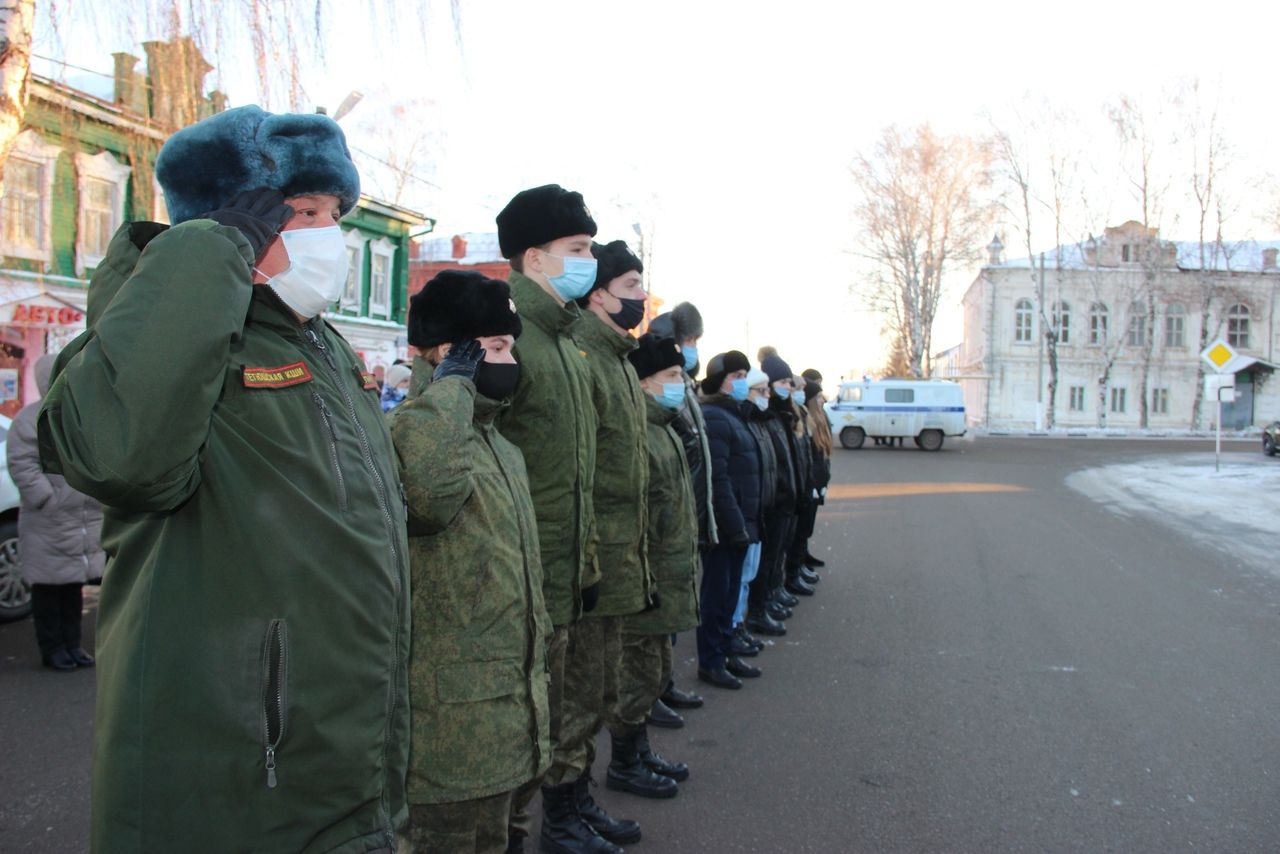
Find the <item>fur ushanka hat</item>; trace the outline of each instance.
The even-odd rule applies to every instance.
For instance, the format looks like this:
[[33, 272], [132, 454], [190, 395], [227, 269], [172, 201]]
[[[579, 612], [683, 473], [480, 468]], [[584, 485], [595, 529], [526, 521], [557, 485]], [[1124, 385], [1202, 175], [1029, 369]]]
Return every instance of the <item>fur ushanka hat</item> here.
[[407, 329], [409, 344], [419, 348], [428, 348], [444, 343], [455, 343], [481, 337], [512, 335], [518, 338], [522, 330], [522, 323], [511, 298], [508, 283], [488, 278], [476, 271], [444, 270], [431, 279], [410, 301]]
[[580, 193], [565, 190], [555, 183], [521, 191], [515, 195], [496, 217], [501, 255], [507, 259], [512, 259], [532, 247], [543, 245], [559, 238], [583, 234], [594, 237], [598, 229]]
[[333, 119], [321, 114], [271, 114], [252, 104], [219, 113], [176, 132], [163, 146], [155, 162], [155, 175], [163, 190], [171, 221], [176, 225], [216, 209], [242, 191], [265, 187], [279, 189], [287, 198], [307, 194], [326, 194], [338, 197], [342, 215], [353, 209], [360, 195], [360, 180], [340, 127]]
[[745, 354], [739, 351], [731, 350], [712, 357], [707, 367], [707, 375], [700, 384], [704, 395], [713, 395], [719, 392], [728, 374], [738, 371], [749, 371], [751, 366]]
[[638, 346], [627, 355], [639, 378], [644, 379], [673, 366], [683, 367], [684, 360], [682, 350], [676, 343], [674, 338], [655, 335], [649, 332], [638, 339]]
[[625, 241], [616, 240], [606, 244], [593, 243], [591, 250], [598, 263], [597, 273], [593, 290], [597, 288], [606, 288], [615, 279], [631, 271], [643, 274], [643, 261], [633, 253]]

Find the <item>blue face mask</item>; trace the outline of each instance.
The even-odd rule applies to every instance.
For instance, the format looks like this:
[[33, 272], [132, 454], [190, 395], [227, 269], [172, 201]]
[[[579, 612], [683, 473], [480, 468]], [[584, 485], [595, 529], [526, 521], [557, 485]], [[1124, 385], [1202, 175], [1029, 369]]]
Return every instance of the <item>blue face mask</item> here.
[[685, 397], [685, 387], [683, 383], [663, 383], [661, 393], [655, 396], [656, 401], [668, 409], [677, 409], [684, 403]]
[[746, 400], [749, 395], [749, 387], [745, 377], [741, 377], [733, 380], [732, 379], [730, 395], [733, 400], [741, 402]]
[[686, 345], [681, 347], [684, 358], [684, 368], [686, 372], [691, 372], [698, 363], [699, 359], [698, 351], [696, 347]]
[[773, 388], [773, 395], [784, 400], [788, 399], [791, 395], [791, 389], [784, 386], [774, 385]]
[[795, 404], [799, 406], [804, 406], [806, 401], [806, 394], [802, 391], [796, 391], [792, 393], [792, 398]]
[[564, 268], [562, 275], [547, 278], [564, 301], [575, 300], [587, 294], [595, 283], [598, 262], [593, 258], [583, 258], [575, 256], [562, 256]]

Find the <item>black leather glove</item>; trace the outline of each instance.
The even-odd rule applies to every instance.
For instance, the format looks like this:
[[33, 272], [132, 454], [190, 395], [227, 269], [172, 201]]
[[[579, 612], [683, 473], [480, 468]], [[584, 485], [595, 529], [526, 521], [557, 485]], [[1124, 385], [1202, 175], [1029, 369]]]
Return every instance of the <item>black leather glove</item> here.
[[452, 346], [433, 373], [433, 380], [437, 381], [450, 376], [458, 376], [468, 379], [473, 379], [484, 356], [485, 352], [477, 340], [472, 339]]
[[168, 229], [169, 225], [146, 221], [136, 221], [129, 224], [129, 237], [134, 246], [140, 251], [144, 250], [151, 240]]
[[205, 213], [200, 218], [213, 220], [221, 225], [237, 228], [246, 238], [252, 247], [255, 259], [260, 258], [266, 246], [280, 231], [283, 226], [295, 213], [284, 201], [284, 195], [278, 190], [270, 188], [259, 188], [239, 193], [219, 209]]
[[599, 595], [599, 586], [597, 584], [582, 589], [581, 594], [583, 611], [588, 612], [592, 611], [598, 603]]

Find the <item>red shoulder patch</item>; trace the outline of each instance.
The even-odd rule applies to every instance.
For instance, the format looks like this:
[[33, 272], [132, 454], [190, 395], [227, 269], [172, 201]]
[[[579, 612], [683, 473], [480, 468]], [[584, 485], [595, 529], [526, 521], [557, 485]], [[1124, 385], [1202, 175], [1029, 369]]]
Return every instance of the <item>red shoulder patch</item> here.
[[282, 388], [313, 381], [313, 376], [305, 362], [300, 362], [278, 367], [254, 367], [246, 366], [243, 370], [243, 383], [245, 387], [254, 388]]
[[362, 367], [356, 367], [354, 370], [358, 381], [361, 383], [364, 390], [368, 390], [377, 391], [378, 389], [376, 378], [371, 372], [362, 369]]

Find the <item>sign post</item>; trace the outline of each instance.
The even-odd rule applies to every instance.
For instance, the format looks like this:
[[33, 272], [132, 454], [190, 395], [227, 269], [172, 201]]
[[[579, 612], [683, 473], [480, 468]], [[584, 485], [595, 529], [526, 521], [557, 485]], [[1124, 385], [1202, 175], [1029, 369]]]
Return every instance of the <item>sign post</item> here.
[[1218, 338], [1200, 353], [1200, 357], [1214, 369], [1214, 374], [1205, 377], [1206, 392], [1213, 391], [1217, 401], [1217, 414], [1215, 434], [1215, 472], [1220, 472], [1220, 458], [1223, 402], [1235, 402], [1234, 372], [1248, 365], [1241, 365], [1242, 361], [1252, 362], [1254, 360], [1242, 356], [1226, 342]]

